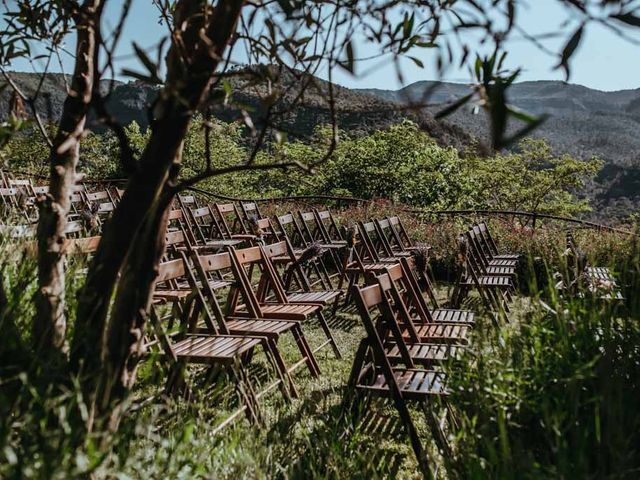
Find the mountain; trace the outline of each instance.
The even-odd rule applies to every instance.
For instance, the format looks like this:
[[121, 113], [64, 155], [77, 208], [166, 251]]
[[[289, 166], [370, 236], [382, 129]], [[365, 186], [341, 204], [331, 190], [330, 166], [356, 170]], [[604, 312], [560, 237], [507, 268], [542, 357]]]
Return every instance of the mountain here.
[[[614, 92], [605, 92], [556, 81], [536, 81], [515, 84], [509, 91], [509, 103], [534, 114], [550, 114], [549, 119], [531, 134], [548, 140], [558, 154], [568, 153], [583, 159], [597, 156], [605, 161], [605, 166], [588, 193], [596, 207], [594, 216], [602, 219], [629, 214], [640, 206], [640, 89]], [[436, 121], [433, 115], [453, 100], [469, 93], [469, 85], [426, 81], [412, 84], [400, 90], [352, 89], [334, 85], [336, 117], [341, 128], [355, 135], [380, 129], [408, 118], [414, 121], [441, 145], [463, 149], [488, 143], [488, 123], [483, 113], [475, 115], [466, 107], [457, 111], [444, 122]], [[285, 78], [284, 96], [272, 108], [279, 127], [293, 138], [309, 137], [317, 125], [330, 122], [331, 113], [326, 101], [329, 83], [314, 77], [304, 93], [299, 86], [305, 77]], [[136, 82], [104, 82], [100, 87], [105, 91], [112, 87], [107, 106], [110, 113], [123, 125], [135, 121], [145, 128], [149, 122], [150, 108], [158, 93], [158, 89]], [[59, 118], [66, 93], [66, 78], [58, 73], [45, 76], [36, 109], [45, 120], [55, 121]], [[253, 117], [258, 126], [266, 107], [260, 99], [265, 97], [265, 92], [249, 80], [236, 79], [232, 80], [234, 102], [254, 111]], [[27, 95], [38, 89], [40, 75], [27, 73], [10, 74]], [[241, 119], [243, 114], [238, 108], [225, 106], [214, 109], [214, 115], [226, 121]], [[0, 118], [6, 117], [11, 101], [11, 90], [3, 87], [0, 79]], [[98, 130], [102, 127], [90, 120], [89, 127]], [[422, 108], [408, 108], [411, 103], [419, 103]], [[299, 95], [301, 102], [290, 108]]]
[[[408, 118], [415, 122], [441, 145], [463, 149], [475, 143], [475, 139], [462, 129], [447, 122], [436, 121], [431, 113], [424, 111], [401, 111], [396, 103], [377, 96], [333, 84], [336, 115], [340, 128], [356, 135], [380, 129]], [[272, 109], [273, 116], [277, 121], [277, 126], [294, 138], [310, 137], [317, 125], [329, 123], [331, 119], [331, 112], [327, 102], [329, 83], [312, 76], [310, 85], [304, 91], [298, 86], [302, 84], [301, 78], [284, 78], [282, 89], [285, 93]], [[101, 87], [104, 91], [111, 90], [107, 103], [107, 111], [125, 126], [135, 120], [143, 129], [149, 124], [150, 108], [158, 94], [159, 89], [136, 81], [127, 83], [103, 81]], [[38, 112], [45, 121], [56, 121], [60, 118], [66, 93], [67, 78], [60, 74], [48, 74], [40, 87], [40, 92], [36, 105]], [[252, 115], [254, 122], [259, 126], [266, 107], [260, 99], [265, 96], [264, 88], [256, 85], [249, 80], [235, 77], [231, 81], [233, 89], [233, 103], [254, 111]], [[40, 75], [16, 72], [9, 74], [28, 97], [39, 88]], [[217, 102], [213, 112], [216, 117], [228, 121], [243, 119], [243, 113], [238, 107], [222, 106]], [[10, 109], [12, 97], [11, 89], [3, 87], [4, 80], [0, 79], [0, 118], [5, 119]], [[90, 115], [89, 128], [100, 131], [102, 127]], [[225, 95], [220, 90], [217, 95]], [[300, 102], [295, 101], [300, 96]], [[295, 108], [290, 107], [295, 102]]]
[[[605, 165], [590, 192], [596, 206], [594, 215], [602, 219], [609, 217], [629, 214], [640, 206], [640, 89], [606, 92], [557, 81], [534, 81], [514, 84], [508, 93], [510, 103], [523, 110], [537, 115], [548, 114], [549, 119], [530, 135], [548, 140], [558, 154], [568, 153], [584, 159], [596, 156], [605, 161]], [[470, 92], [469, 86], [455, 83], [423, 81], [414, 83], [400, 90], [393, 91], [369, 89], [361, 91], [398, 104], [417, 103], [427, 105], [423, 110], [430, 113], [437, 112], [452, 101]], [[469, 108], [462, 108], [449, 117], [448, 121], [459, 126], [482, 141], [488, 142], [488, 121], [483, 113], [474, 115]]]

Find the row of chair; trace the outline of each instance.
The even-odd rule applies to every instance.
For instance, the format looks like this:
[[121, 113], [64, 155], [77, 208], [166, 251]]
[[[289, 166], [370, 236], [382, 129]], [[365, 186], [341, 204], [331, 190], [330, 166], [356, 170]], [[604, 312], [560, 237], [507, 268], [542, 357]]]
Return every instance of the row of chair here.
[[509, 304], [516, 289], [518, 266], [520, 259], [520, 255], [515, 253], [500, 253], [486, 223], [482, 222], [475, 224], [459, 237], [459, 249], [461, 261], [461, 268], [452, 301], [454, 305], [460, 305], [473, 288], [477, 291], [485, 307], [489, 310], [504, 312], [509, 312]]
[[[424, 267], [417, 267], [423, 260], [424, 246], [414, 246], [409, 249], [383, 247], [388, 236], [384, 234], [385, 222], [360, 223], [363, 240], [377, 262], [389, 262], [367, 272], [365, 287], [355, 284], [350, 287], [367, 334], [357, 350], [348, 385], [351, 395], [346, 397], [354, 405], [360, 405], [363, 396], [381, 396], [392, 399], [408, 435], [424, 476], [431, 476], [428, 457], [406, 403], [411, 402], [420, 407], [434, 440], [445, 459], [450, 455], [450, 446], [444, 429], [445, 421], [451, 434], [455, 435], [456, 418], [448, 403], [447, 368], [452, 362], [459, 361], [463, 350], [469, 346], [471, 330], [476, 326], [474, 312], [458, 309], [471, 288], [475, 287], [488, 309], [508, 309], [507, 305], [515, 288], [515, 279], [519, 258], [518, 254], [500, 254], [486, 223], [475, 224], [460, 237], [460, 250], [464, 268], [455, 289], [451, 309], [430, 309], [428, 303], [436, 300]], [[395, 264], [392, 260], [393, 255], [400, 255]], [[433, 405], [442, 407], [442, 416]], [[391, 254], [390, 258], [379, 256], [383, 253]]]
[[[32, 179], [16, 178], [3, 173], [0, 184], [0, 227], [4, 235], [14, 238], [27, 238], [35, 236], [35, 229], [38, 218], [38, 199], [49, 192], [49, 186], [35, 185]], [[70, 211], [67, 219], [66, 234], [70, 237], [75, 238], [99, 233], [101, 227], [115, 209], [124, 191], [110, 184], [96, 184], [80, 183], [75, 187], [70, 199]]]
[[[465, 269], [451, 308], [441, 308], [429, 274], [429, 245], [413, 242], [398, 215], [341, 226], [329, 209], [312, 209], [267, 217], [254, 202], [208, 203], [188, 194], [177, 197], [169, 211], [165, 253], [159, 271], [148, 317], [151, 330], [144, 340], [149, 350], [156, 351], [169, 366], [165, 385], [168, 391], [189, 393], [188, 364], [209, 366], [210, 375], [226, 374], [236, 388], [243, 410], [252, 422], [262, 423], [260, 398], [277, 386], [287, 400], [299, 396], [293, 373], [304, 366], [314, 378], [322, 373], [316, 355], [321, 348], [330, 347], [337, 358], [342, 356], [329, 319], [339, 309], [354, 302], [365, 331], [354, 358], [344, 407], [361, 404], [362, 397], [379, 396], [393, 400], [422, 468], [428, 468], [425, 451], [409, 412], [407, 402], [416, 402], [426, 415], [427, 423], [441, 452], [449, 450], [445, 429], [455, 430], [455, 418], [447, 402], [447, 364], [457, 361], [469, 344], [476, 321], [474, 313], [459, 307], [469, 290], [475, 287], [490, 308], [506, 307], [515, 286], [516, 256], [500, 255], [486, 225], [478, 224], [464, 234]], [[101, 237], [70, 233], [66, 244], [68, 254], [90, 254], [96, 249]], [[250, 364], [257, 350], [261, 350], [272, 367], [273, 381], [259, 389]], [[300, 357], [289, 364], [281, 350], [281, 337], [292, 336]], [[311, 320], [318, 322], [325, 339], [312, 346], [308, 339], [308, 325]], [[442, 419], [431, 405], [438, 398], [443, 408]], [[500, 283], [484, 278], [508, 278], [507, 289]], [[116, 206], [122, 192], [116, 191], [112, 204]], [[99, 233], [99, 228], [77, 233]], [[105, 216], [99, 227], [109, 219]]]

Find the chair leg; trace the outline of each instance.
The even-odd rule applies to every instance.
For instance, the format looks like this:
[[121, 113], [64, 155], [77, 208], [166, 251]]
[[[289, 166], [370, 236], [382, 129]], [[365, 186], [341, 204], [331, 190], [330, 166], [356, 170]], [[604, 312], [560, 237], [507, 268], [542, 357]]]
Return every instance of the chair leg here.
[[268, 339], [265, 348], [265, 353], [270, 360], [272, 360], [275, 369], [281, 384], [281, 390], [286, 400], [290, 400], [292, 398], [299, 398], [299, 394], [295, 385], [289, 373], [286, 365], [278, 348], [275, 339]]
[[401, 420], [409, 437], [413, 449], [420, 469], [424, 477], [424, 478], [433, 479], [433, 474], [430, 467], [428, 458], [418, 434], [417, 430], [411, 418], [410, 413], [404, 399], [396, 397], [396, 395], [392, 395], [394, 403], [399, 414]]
[[442, 455], [446, 458], [451, 458], [451, 448], [440, 423], [433, 411], [432, 404], [428, 405], [426, 401], [419, 402], [428, 425], [432, 433], [434, 439]]
[[342, 359], [342, 356], [340, 352], [334, 337], [323, 314], [321, 310], [318, 310], [317, 315], [321, 326], [327, 337], [330, 342], [333, 351], [337, 359]]
[[366, 341], [362, 340], [359, 345], [356, 351], [350, 374], [346, 386], [341, 407], [340, 418], [347, 418], [347, 409], [351, 409], [351, 415], [353, 427], [357, 424], [357, 419], [361, 410], [360, 399], [360, 395], [356, 388], [357, 383], [364, 363], [368, 346]]
[[228, 370], [233, 378], [236, 388], [246, 407], [246, 413], [249, 420], [252, 424], [262, 425], [262, 415], [259, 408], [258, 401], [251, 385], [246, 376], [242, 367], [236, 359], [229, 366]]
[[318, 378], [320, 374], [320, 369], [312, 350], [305, 337], [303, 333], [300, 324], [296, 328], [292, 329], [292, 333], [300, 351], [302, 355], [306, 360], [306, 363], [311, 375], [315, 378]]

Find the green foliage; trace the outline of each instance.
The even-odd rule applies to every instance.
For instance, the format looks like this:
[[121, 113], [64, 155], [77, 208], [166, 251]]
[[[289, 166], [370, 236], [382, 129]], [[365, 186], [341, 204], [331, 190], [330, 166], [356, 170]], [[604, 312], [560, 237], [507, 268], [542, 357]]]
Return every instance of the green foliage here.
[[388, 198], [398, 202], [418, 206], [428, 206], [432, 208], [446, 208], [456, 205], [458, 197], [466, 195], [466, 182], [463, 176], [464, 161], [460, 159], [455, 149], [439, 147], [429, 136], [419, 130], [415, 123], [405, 122], [383, 131], [378, 131], [368, 136], [355, 139], [347, 139], [340, 143], [334, 155], [323, 169], [326, 173], [326, 184], [328, 188], [349, 192], [356, 197], [365, 198]]
[[603, 165], [599, 159], [580, 161], [568, 155], [554, 156], [550, 146], [542, 139], [526, 139], [519, 144], [519, 151], [514, 153], [498, 154], [492, 158], [471, 160], [469, 164], [469, 175], [474, 185], [471, 204], [475, 207], [503, 210], [517, 210], [559, 215], [572, 215], [591, 210], [587, 200], [579, 200], [574, 193], [583, 189], [587, 181], [593, 178]]
[[[385, 198], [397, 203], [436, 210], [457, 208], [522, 210], [559, 215], [574, 215], [591, 210], [587, 200], [580, 199], [578, 194], [599, 170], [602, 164], [599, 160], [580, 161], [568, 155], [555, 156], [549, 145], [542, 140], [524, 139], [516, 152], [500, 154], [490, 158], [460, 156], [453, 147], [443, 148], [412, 122], [407, 121], [367, 135], [350, 137], [344, 132], [339, 132], [339, 141], [334, 150], [330, 151], [332, 128], [319, 126], [310, 140], [273, 143], [258, 152], [255, 159], [255, 164], [294, 163], [315, 166], [313, 174], [294, 167], [247, 172], [236, 172], [203, 180], [195, 186], [232, 197], [253, 198], [304, 195], [342, 195], [367, 199]], [[89, 133], [82, 143], [79, 170], [91, 178], [124, 177], [119, 160], [119, 145], [113, 134], [108, 133]], [[212, 119], [210, 123], [209, 146], [212, 169], [231, 167], [247, 161], [251, 154], [250, 146], [241, 125]], [[46, 173], [47, 145], [36, 135], [16, 134], [9, 142], [4, 152], [7, 166], [14, 170], [41, 174]], [[206, 169], [205, 120], [198, 115], [185, 138], [181, 178], [188, 178]], [[132, 149], [139, 157], [150, 134], [134, 122], [125, 128]]]
[[[516, 326], [477, 337], [473, 353], [461, 361], [453, 376], [454, 402], [458, 407], [460, 426], [457, 437], [458, 452], [453, 465], [461, 478], [633, 478], [640, 464], [636, 446], [639, 442], [640, 423], [636, 411], [640, 396], [640, 351], [637, 347], [640, 337], [637, 309], [625, 312], [610, 305], [575, 300], [562, 302], [552, 298], [546, 308], [535, 302]], [[638, 288], [638, 263], [635, 259], [634, 286]]]

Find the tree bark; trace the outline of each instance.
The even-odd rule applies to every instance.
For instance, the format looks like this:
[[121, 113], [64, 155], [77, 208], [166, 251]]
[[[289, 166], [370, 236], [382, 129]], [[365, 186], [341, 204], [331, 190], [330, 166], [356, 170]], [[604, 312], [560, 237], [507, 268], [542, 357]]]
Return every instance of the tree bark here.
[[66, 348], [65, 281], [63, 248], [71, 195], [76, 181], [76, 167], [78, 162], [80, 142], [95, 85], [94, 68], [98, 49], [96, 27], [100, 20], [104, 0], [87, 0], [74, 15], [77, 35], [76, 58], [70, 91], [65, 101], [62, 114], [50, 154], [50, 172], [49, 193], [39, 202], [39, 219], [37, 231], [38, 247], [38, 290], [36, 294], [36, 315], [34, 319], [32, 335], [34, 346], [43, 364], [47, 365], [52, 360], [64, 358]]
[[[106, 228], [89, 270], [86, 283], [80, 298], [71, 355], [72, 367], [82, 374], [81, 382], [84, 392], [96, 407], [96, 418], [108, 415], [111, 408], [125, 397], [135, 377], [139, 337], [144, 327], [144, 317], [139, 313], [147, 309], [149, 297], [154, 285], [155, 269], [162, 253], [165, 223], [163, 219], [172, 197], [162, 195], [171, 189], [171, 179], [177, 175], [184, 139], [193, 115], [207, 96], [214, 74], [231, 39], [243, 5], [241, 0], [223, 0], [203, 16], [203, 1], [182, 0], [177, 3], [174, 17], [176, 28], [171, 48], [167, 56], [167, 80], [154, 109], [155, 118], [151, 125], [151, 136], [139, 162], [139, 168], [131, 177], [124, 195]], [[113, 291], [116, 292], [110, 320], [106, 329]]]

